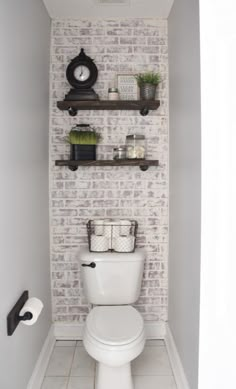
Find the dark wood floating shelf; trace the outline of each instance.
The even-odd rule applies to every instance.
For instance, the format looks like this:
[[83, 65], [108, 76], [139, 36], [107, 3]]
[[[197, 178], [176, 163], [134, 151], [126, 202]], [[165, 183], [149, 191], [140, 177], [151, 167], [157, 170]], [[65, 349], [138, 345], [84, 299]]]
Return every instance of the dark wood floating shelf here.
[[142, 116], [146, 116], [149, 112], [149, 110], [157, 110], [160, 105], [160, 101], [158, 100], [144, 101], [146, 100], [120, 100], [114, 101], [106, 100], [108, 101], [102, 100], [94, 100], [89, 101], [57, 101], [57, 107], [61, 110], [67, 110], [71, 116], [77, 116], [77, 111], [82, 110], [139, 110]]
[[139, 166], [142, 171], [146, 171], [149, 167], [150, 166], [156, 166], [160, 165], [158, 160], [153, 160], [133, 159], [135, 160], [129, 159], [125, 159], [123, 160], [95, 160], [97, 161], [91, 160], [83, 160], [79, 161], [71, 160], [56, 160], [55, 162], [56, 166], [68, 166], [70, 170], [74, 171], [78, 169], [79, 166], [116, 166], [114, 167], [121, 166]]

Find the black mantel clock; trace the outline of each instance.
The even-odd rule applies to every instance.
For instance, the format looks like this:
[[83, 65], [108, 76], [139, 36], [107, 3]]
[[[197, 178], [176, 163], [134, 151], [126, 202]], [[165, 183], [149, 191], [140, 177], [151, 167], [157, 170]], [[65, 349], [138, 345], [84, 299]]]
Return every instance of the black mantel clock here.
[[65, 97], [65, 101], [77, 101], [98, 100], [99, 97], [92, 88], [96, 81], [97, 80], [98, 72], [97, 68], [93, 60], [85, 54], [84, 50], [82, 47], [80, 54], [71, 61], [67, 68], [66, 72], [66, 76], [68, 81], [73, 88]]

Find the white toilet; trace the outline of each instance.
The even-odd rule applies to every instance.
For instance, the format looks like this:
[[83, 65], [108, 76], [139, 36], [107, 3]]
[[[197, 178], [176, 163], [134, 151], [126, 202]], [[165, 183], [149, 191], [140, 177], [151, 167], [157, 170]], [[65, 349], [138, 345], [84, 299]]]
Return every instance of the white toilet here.
[[86, 350], [97, 362], [95, 389], [133, 389], [130, 362], [138, 356], [144, 348], [145, 342], [144, 322], [139, 312], [128, 304], [133, 304], [139, 297], [143, 272], [145, 254], [142, 250], [138, 249], [133, 253], [93, 253], [85, 249], [80, 252], [79, 257], [82, 268], [82, 274], [85, 292], [87, 298], [90, 303], [97, 306], [92, 309], [87, 318], [84, 331], [83, 342]]

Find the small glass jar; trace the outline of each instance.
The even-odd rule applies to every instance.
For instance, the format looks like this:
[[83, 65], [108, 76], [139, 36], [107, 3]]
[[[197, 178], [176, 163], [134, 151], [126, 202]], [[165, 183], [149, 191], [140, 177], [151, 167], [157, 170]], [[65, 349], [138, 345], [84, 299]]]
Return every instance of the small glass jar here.
[[117, 88], [109, 88], [108, 91], [108, 99], [111, 100], [119, 100], [119, 93]]
[[126, 159], [126, 146], [119, 146], [121, 147], [117, 147], [113, 149], [113, 159], [115, 160]]
[[128, 135], [126, 138], [126, 148], [127, 146], [126, 157], [129, 159], [145, 159], [145, 153], [146, 145], [145, 136], [141, 135], [137, 135], [135, 134], [133, 135]]

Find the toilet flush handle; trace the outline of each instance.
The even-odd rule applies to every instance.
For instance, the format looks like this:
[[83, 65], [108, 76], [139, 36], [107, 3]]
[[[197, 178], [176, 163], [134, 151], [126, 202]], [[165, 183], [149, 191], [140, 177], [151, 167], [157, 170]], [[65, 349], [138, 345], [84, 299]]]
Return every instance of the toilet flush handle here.
[[93, 262], [89, 264], [82, 264], [82, 267], [88, 267], [95, 268], [96, 267], [96, 263], [94, 262]]

